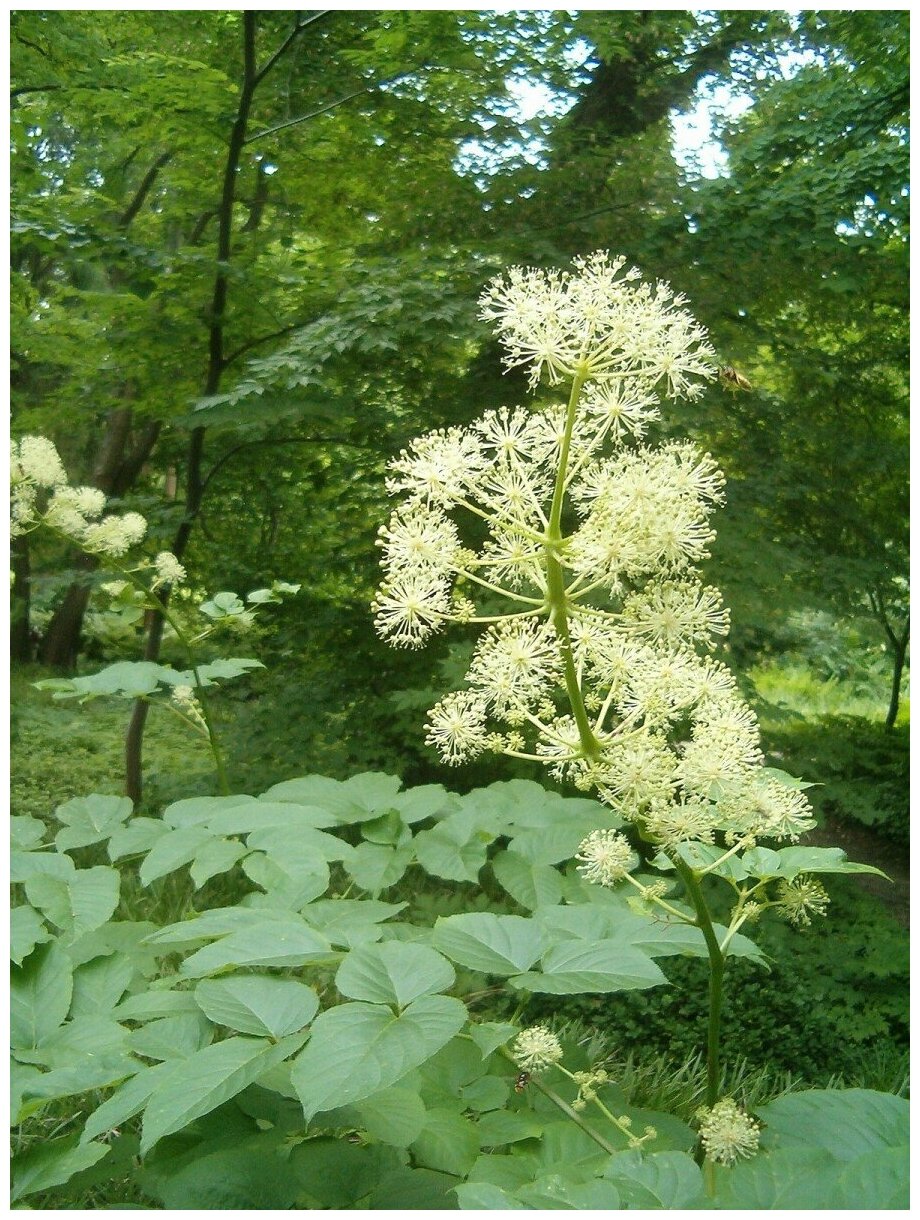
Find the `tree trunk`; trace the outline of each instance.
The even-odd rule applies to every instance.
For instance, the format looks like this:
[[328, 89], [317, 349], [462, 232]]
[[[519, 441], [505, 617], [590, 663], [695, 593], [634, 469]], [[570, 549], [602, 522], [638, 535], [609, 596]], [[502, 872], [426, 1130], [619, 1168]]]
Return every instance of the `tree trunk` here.
[[[217, 258], [218, 269], [214, 279], [208, 327], [208, 365], [203, 390], [205, 396], [217, 393], [225, 366], [224, 331], [229, 282], [228, 267], [230, 261], [237, 179], [255, 90], [260, 78], [255, 64], [256, 14], [246, 10], [243, 14], [243, 72], [237, 111], [231, 131], [224, 170], [221, 202], [218, 215]], [[203, 488], [202, 467], [205, 427], [197, 427], [190, 434], [186, 473], [186, 495], [185, 512], [173, 542], [172, 551], [181, 560], [201, 506]], [[138, 806], [142, 796], [142, 761], [143, 739], [149, 704], [142, 700], [136, 700], [125, 739], [126, 795]], [[159, 655], [164, 623], [162, 613], [156, 611], [151, 617], [145, 649], [145, 660], [156, 661]]]
[[893, 644], [894, 652], [894, 667], [893, 671], [890, 702], [884, 728], [888, 733], [894, 729], [899, 709], [900, 693], [904, 667], [909, 638], [909, 620], [906, 620], [901, 636], [895, 639]]
[[21, 535], [12, 541], [12, 571], [14, 580], [11, 598], [11, 619], [10, 632], [11, 660], [21, 663], [29, 663], [32, 659], [33, 653], [31, 637], [30, 612], [31, 577], [29, 544], [27, 535]]
[[44, 664], [63, 672], [72, 672], [75, 668], [79, 653], [83, 620], [89, 600], [91, 589], [89, 575], [98, 565], [97, 557], [82, 553], [76, 553], [73, 567], [86, 573], [86, 577], [74, 581], [68, 588], [63, 599], [54, 614], [42, 641], [40, 656]]

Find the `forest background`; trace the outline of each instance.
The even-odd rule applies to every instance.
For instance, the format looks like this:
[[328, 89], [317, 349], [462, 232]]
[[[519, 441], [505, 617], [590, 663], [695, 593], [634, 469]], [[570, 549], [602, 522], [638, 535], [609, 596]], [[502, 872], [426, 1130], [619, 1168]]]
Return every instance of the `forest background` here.
[[[21, 11], [12, 13], [12, 432], [52, 437], [74, 482], [91, 484], [150, 521], [152, 550], [171, 549], [190, 570], [191, 593], [246, 592], [282, 579], [302, 587], [249, 631], [243, 650], [266, 666], [226, 687], [217, 704], [235, 791], [255, 791], [295, 775], [391, 771], [412, 785], [446, 778], [424, 736], [424, 711], [463, 673], [471, 648], [455, 640], [420, 653], [391, 651], [373, 635], [369, 605], [378, 578], [376, 532], [386, 518], [385, 463], [413, 436], [525, 398], [524, 377], [501, 372], [500, 352], [475, 312], [481, 286], [508, 264], [563, 266], [575, 255], [604, 247], [685, 293], [730, 373], [658, 427], [657, 437], [690, 437], [716, 457], [729, 482], [707, 573], [732, 609], [732, 631], [721, 653], [759, 709], [769, 756], [812, 782], [819, 816], [907, 870], [908, 14], [902, 10], [483, 10]], [[14, 813], [46, 817], [60, 800], [122, 787], [126, 705], [54, 703], [32, 683], [138, 657], [182, 661], [174, 640], [137, 616], [109, 613], [95, 593], [112, 576], [87, 557], [31, 535], [15, 540], [13, 566]], [[905, 1046], [903, 934], [881, 907], [855, 899], [834, 928], [867, 949], [879, 999], [853, 1019], [851, 978], [832, 981], [854, 1073], [867, 1083], [891, 1087]], [[143, 809], [214, 789], [208, 752], [153, 716], [145, 739], [146, 703], [131, 715], [127, 785]], [[831, 1070], [814, 1049], [815, 989], [800, 970], [787, 995], [801, 1036], [766, 1048], [776, 1067], [818, 1076]], [[704, 100], [719, 156], [694, 165], [674, 128]], [[532, 771], [505, 761], [459, 767], [446, 781], [457, 791]], [[664, 1050], [687, 1051], [666, 1000], [641, 998], [657, 1010]], [[638, 1042], [649, 1026], [635, 999], [622, 1021]], [[764, 1051], [764, 1031], [748, 1024], [739, 1045]], [[875, 1078], [865, 1064], [881, 1046]]]

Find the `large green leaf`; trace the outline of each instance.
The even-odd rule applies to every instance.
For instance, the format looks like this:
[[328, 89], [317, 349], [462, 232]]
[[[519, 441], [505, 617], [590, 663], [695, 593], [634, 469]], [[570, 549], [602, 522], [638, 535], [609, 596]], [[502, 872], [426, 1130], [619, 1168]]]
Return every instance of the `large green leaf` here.
[[37, 911], [28, 904], [12, 908], [10, 915], [10, 958], [17, 965], [21, 965], [23, 961], [32, 951], [37, 944], [51, 940], [51, 935]]
[[356, 849], [339, 837], [308, 826], [299, 827], [293, 830], [288, 826], [272, 826], [249, 832], [247, 841], [251, 849], [259, 849], [283, 862], [292, 852], [300, 860], [306, 863], [315, 858], [327, 861], [348, 861]]
[[[173, 803], [165, 808], [162, 815], [162, 822], [175, 829], [200, 825], [208, 827], [225, 812], [231, 812], [241, 807], [245, 807], [242, 814], [245, 819], [247, 809], [258, 809], [259, 805], [255, 797], [243, 794], [233, 794], [224, 796], [209, 796], [186, 798]], [[258, 816], [254, 813], [248, 816]]]
[[491, 863], [494, 875], [503, 888], [521, 905], [531, 910], [544, 906], [552, 906], [560, 902], [562, 897], [562, 880], [558, 871], [549, 864], [537, 863], [511, 850], [507, 850], [494, 857]]
[[802, 873], [870, 873], [885, 877], [883, 872], [873, 866], [848, 861], [843, 850], [836, 848], [802, 847], [795, 846], [776, 850], [758, 847], [746, 852], [742, 857], [742, 862], [749, 875], [758, 879], [776, 877], [792, 880]]
[[526, 1205], [504, 1189], [489, 1182], [476, 1181], [463, 1183], [455, 1187], [461, 1210], [487, 1210], [496, 1211], [501, 1210], [528, 1209]]
[[449, 880], [477, 882], [480, 870], [486, 862], [488, 846], [495, 836], [480, 830], [478, 819], [471, 818], [466, 812], [452, 815], [431, 829], [419, 832], [413, 839], [418, 862], [431, 875]]
[[480, 1146], [484, 1148], [501, 1146], [541, 1136], [543, 1124], [531, 1114], [524, 1112], [517, 1112], [509, 1110], [496, 1110], [484, 1114], [477, 1123]]
[[197, 890], [214, 876], [227, 872], [247, 853], [248, 848], [237, 839], [213, 839], [205, 844], [196, 854], [190, 866], [190, 875]]
[[176, 1065], [169, 1063], [162, 1063], [145, 1068], [126, 1081], [87, 1118], [80, 1142], [91, 1140], [119, 1126], [142, 1110], [158, 1084], [168, 1078]]
[[85, 797], [75, 798], [57, 807], [54, 817], [65, 826], [55, 835], [55, 843], [59, 851], [70, 850], [100, 842], [109, 838], [111, 834], [121, 826], [131, 813], [133, 806], [129, 798], [94, 793]]
[[116, 869], [101, 865], [88, 869], [76, 870], [64, 880], [47, 875], [32, 876], [26, 883], [26, 894], [30, 902], [72, 939], [102, 926], [112, 915], [118, 903], [120, 886], [120, 876]]
[[764, 1146], [805, 1144], [821, 1148], [836, 1159], [851, 1160], [877, 1149], [900, 1147], [908, 1142], [910, 1106], [906, 1100], [891, 1094], [865, 1089], [819, 1090], [815, 1089], [787, 1094], [757, 1109], [757, 1114], [766, 1124], [763, 1140]]
[[503, 916], [486, 913], [471, 913], [439, 918], [435, 925], [432, 940], [434, 946], [457, 963], [485, 973], [507, 975], [527, 970], [540, 956], [546, 946], [546, 933], [536, 921], [516, 916]]
[[180, 973], [186, 978], [197, 978], [229, 967], [256, 966], [274, 966], [279, 967], [298, 966], [328, 958], [330, 953], [329, 940], [292, 916], [287, 922], [267, 920], [242, 929], [196, 951], [181, 964]]
[[406, 903], [389, 903], [373, 899], [324, 899], [312, 902], [303, 911], [304, 917], [311, 925], [321, 930], [333, 945], [350, 948], [358, 944], [380, 939], [383, 933], [379, 925], [405, 908]]
[[342, 994], [352, 999], [394, 1005], [402, 1007], [421, 996], [444, 991], [456, 980], [453, 968], [441, 954], [426, 946], [412, 943], [386, 942], [362, 945], [350, 951], [343, 961], [336, 975], [336, 986]]
[[17, 1048], [34, 1048], [45, 1038], [51, 1035], [65, 1020], [71, 1003], [73, 988], [73, 968], [70, 959], [59, 945], [53, 942], [36, 948], [21, 967], [11, 969], [10, 994], [10, 1032], [12, 1045]]
[[296, 1060], [292, 1073], [292, 1082], [302, 1102], [307, 1123], [317, 1113], [368, 1097], [396, 1082], [408, 1071], [426, 1061], [460, 1029], [466, 1020], [466, 1008], [458, 999], [442, 996], [422, 996], [396, 1017], [388, 1007], [361, 1002], [344, 1004], [320, 1014], [313, 1025], [309, 1044]]
[[479, 1049], [484, 1059], [500, 1046], [504, 1045], [519, 1032], [519, 1028], [513, 1024], [505, 1022], [477, 1022], [470, 1025], [470, 1034], [474, 1042]]
[[597, 993], [646, 988], [668, 982], [666, 977], [652, 959], [634, 947], [615, 940], [592, 941], [567, 940], [550, 947], [541, 960], [541, 972], [528, 972], [509, 978], [510, 985], [519, 989], [556, 994]]
[[[741, 1161], [729, 1169], [722, 1166], [714, 1167], [716, 1198], [722, 1209], [767, 1210], [820, 1210], [832, 1206], [830, 1200], [845, 1165], [812, 1146], [780, 1147], [770, 1153], [762, 1152], [751, 1159]], [[855, 1201], [847, 1206], [862, 1207], [866, 1204]]]
[[250, 929], [261, 928], [269, 935], [273, 927], [280, 930], [294, 926], [300, 928], [304, 921], [298, 916], [289, 912], [269, 909], [235, 906], [231, 907], [215, 907], [195, 915], [191, 918], [158, 929], [145, 938], [146, 943], [156, 946], [184, 946]]
[[67, 1138], [44, 1143], [40, 1143], [24, 1155], [14, 1158], [12, 1165], [12, 1178], [11, 1201], [15, 1202], [28, 1195], [64, 1184], [75, 1174], [95, 1164], [112, 1150], [106, 1145], [91, 1143], [77, 1144], [75, 1138]]
[[356, 1112], [360, 1123], [370, 1136], [384, 1143], [399, 1147], [408, 1147], [420, 1134], [425, 1124], [426, 1112], [424, 1104], [416, 1091], [398, 1087], [392, 1087], [380, 1091], [354, 1104], [353, 1108]]
[[292, 911], [302, 908], [328, 889], [330, 878], [329, 866], [324, 858], [308, 846], [300, 850], [294, 848], [283, 855], [270, 856], [260, 851], [253, 851], [245, 857], [242, 867], [247, 876], [265, 891], [267, 905]]
[[559, 1210], [564, 1209], [598, 1211], [619, 1210], [621, 1205], [619, 1193], [613, 1183], [599, 1179], [583, 1181], [570, 1177], [568, 1173], [558, 1172], [544, 1175], [531, 1184], [520, 1187], [515, 1191], [515, 1197], [529, 1208], [537, 1210]]
[[225, 1026], [240, 1033], [264, 1036], [279, 1039], [306, 1027], [318, 1011], [319, 998], [313, 989], [293, 979], [276, 978], [270, 976], [245, 975], [202, 981], [195, 988], [195, 999], [206, 1016], [216, 1024]]
[[160, 877], [175, 871], [194, 860], [203, 847], [213, 840], [212, 833], [203, 825], [179, 827], [156, 840], [140, 867], [139, 874], [141, 882], [145, 886]]
[[414, 846], [410, 843], [397, 847], [367, 842], [358, 845], [347, 863], [346, 869], [360, 889], [375, 895], [395, 884], [400, 880], [414, 857]]
[[159, 818], [136, 817], [131, 819], [124, 825], [114, 830], [109, 840], [107, 849], [110, 860], [114, 862], [126, 856], [148, 852], [162, 835], [169, 834], [169, 827]]
[[275, 1064], [283, 1061], [302, 1044], [303, 1036], [296, 1034], [277, 1043], [262, 1039], [234, 1037], [204, 1048], [192, 1056], [172, 1065], [152, 1091], [144, 1112], [141, 1142], [142, 1155], [151, 1149], [158, 1140], [185, 1127], [190, 1123], [235, 1096]]
[[624, 1206], [630, 1209], [694, 1209], [709, 1208], [711, 1201], [706, 1197], [701, 1169], [688, 1153], [677, 1151], [667, 1151], [644, 1155], [635, 1149], [612, 1156], [603, 1176], [616, 1185]]
[[78, 967], [73, 975], [73, 998], [70, 1012], [73, 1017], [92, 1015], [111, 1016], [116, 1006], [127, 990], [136, 972], [135, 965], [128, 954], [112, 953], [94, 958]]
[[440, 1107], [427, 1111], [424, 1128], [410, 1148], [415, 1162], [426, 1167], [464, 1177], [476, 1161], [479, 1151], [479, 1140], [476, 1125], [454, 1108]]
[[39, 819], [30, 816], [20, 815], [15, 815], [10, 818], [10, 840], [12, 848], [24, 852], [32, 851], [39, 846], [44, 838], [46, 829], [45, 823]]
[[149, 1021], [131, 1034], [130, 1043], [134, 1053], [153, 1060], [164, 1061], [188, 1058], [211, 1043], [215, 1032], [213, 1026], [201, 1011], [177, 1013]]

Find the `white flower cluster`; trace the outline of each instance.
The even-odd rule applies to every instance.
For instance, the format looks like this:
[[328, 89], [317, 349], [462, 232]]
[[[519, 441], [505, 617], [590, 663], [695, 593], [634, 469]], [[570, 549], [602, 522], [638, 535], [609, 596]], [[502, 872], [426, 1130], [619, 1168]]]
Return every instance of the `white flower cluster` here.
[[[481, 305], [508, 349], [507, 363], [529, 367], [534, 386], [545, 371], [550, 383], [572, 379], [568, 405], [491, 410], [470, 426], [429, 432], [391, 461], [387, 490], [400, 502], [379, 538], [385, 577], [374, 603], [376, 631], [393, 645], [417, 649], [450, 622], [484, 624], [463, 689], [445, 696], [430, 712], [428, 738], [448, 764], [463, 764], [489, 749], [545, 763], [556, 778], [599, 793], [604, 801], [667, 849], [686, 841], [794, 839], [813, 824], [806, 798], [764, 771], [756, 718], [742, 700], [729, 670], [705, 652], [728, 630], [728, 614], [716, 589], [703, 585], [698, 569], [714, 535], [708, 520], [725, 482], [712, 457], [685, 441], [671, 441], [656, 448], [644, 443], [648, 425], [658, 414], [656, 391], [692, 399], [714, 373], [707, 337], [666, 285], [646, 286], [622, 261], [600, 253], [576, 261], [573, 273], [514, 269], [488, 287]], [[581, 863], [603, 873], [599, 856]]]
[[625, 836], [616, 831], [608, 829], [595, 829], [581, 843], [575, 857], [579, 862], [577, 869], [587, 881], [613, 887], [638, 865], [639, 860]]
[[713, 1161], [730, 1166], [738, 1159], [752, 1156], [758, 1150], [760, 1137], [758, 1125], [731, 1098], [722, 1098], [710, 1109], [702, 1109], [697, 1116], [699, 1122], [700, 1138], [707, 1156]]
[[563, 1056], [562, 1047], [557, 1037], [544, 1026], [535, 1026], [523, 1030], [516, 1038], [512, 1048], [513, 1055], [518, 1064], [527, 1071], [536, 1072], [552, 1066], [560, 1061]]
[[71, 540], [89, 553], [121, 557], [144, 538], [147, 528], [146, 519], [136, 512], [104, 516], [106, 497], [98, 488], [70, 486], [61, 460], [53, 443], [45, 437], [27, 436], [11, 443], [11, 533], [14, 538], [44, 524]]

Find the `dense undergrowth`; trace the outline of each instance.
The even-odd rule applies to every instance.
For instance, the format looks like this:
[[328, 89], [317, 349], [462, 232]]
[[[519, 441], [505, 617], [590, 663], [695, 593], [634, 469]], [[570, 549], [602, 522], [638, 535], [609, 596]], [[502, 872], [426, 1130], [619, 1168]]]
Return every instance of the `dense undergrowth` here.
[[[731, 1071], [765, 1076], [774, 1086], [843, 1084], [902, 1092], [906, 1082], [908, 953], [906, 933], [872, 897], [862, 894], [852, 879], [828, 879], [832, 900], [828, 916], [803, 933], [774, 923], [757, 932], [771, 965], [769, 974], [754, 963], [735, 960], [723, 1020]], [[893, 733], [885, 734], [879, 722], [852, 715], [862, 699], [836, 687], [834, 714], [808, 718], [782, 713], [781, 702], [803, 692], [802, 672], [793, 670], [785, 688], [778, 668], [763, 682], [775, 714], [764, 716], [765, 742], [772, 756], [797, 775], [827, 774], [831, 781], [810, 791], [816, 810], [860, 823], [898, 843], [905, 840], [907, 725], [903, 716]], [[13, 675], [12, 813], [48, 819], [57, 804], [90, 791], [120, 791], [124, 706], [101, 700], [81, 707], [72, 702], [54, 702], [31, 686], [43, 671], [33, 668]], [[247, 738], [255, 756], [248, 765], [254, 783], [238, 782], [237, 790], [252, 791], [312, 769], [340, 778], [367, 769], [399, 770], [396, 759], [372, 728], [384, 720], [393, 698], [370, 698], [364, 736], [338, 736], [336, 721], [308, 715], [308, 681], [292, 673], [272, 693], [259, 691], [259, 676], [223, 698], [220, 713], [235, 748], [231, 756], [240, 780], [248, 771], [241, 749]], [[620, 1063], [655, 1064], [656, 1089], [669, 1078], [692, 1099], [699, 1072], [692, 1069], [705, 1012], [704, 964], [690, 958], [671, 960], [668, 973], [677, 986], [615, 995], [532, 999], [526, 1017], [574, 1027], [581, 1037], [601, 1039], [604, 1053]], [[146, 746], [147, 785], [143, 812], [153, 813], [171, 800], [213, 792], [208, 752], [167, 715], [153, 716]], [[185, 915], [191, 895], [172, 877], [155, 888], [123, 895], [122, 906], [134, 916], [169, 922]], [[437, 915], [490, 907], [489, 899], [463, 886], [446, 889], [431, 882], [415, 897]], [[410, 782], [431, 782], [439, 773], [420, 746], [410, 757]], [[235, 901], [226, 877], [218, 877], [195, 900], [212, 906]], [[289, 732], [276, 752], [269, 749], [270, 725], [276, 724], [281, 703]], [[483, 766], [452, 787], [488, 784], [499, 777]], [[644, 1094], [647, 1066], [637, 1072], [637, 1104], [652, 1104]], [[397, 697], [395, 735], [402, 732], [399, 703], [413, 704], [413, 694]]]

